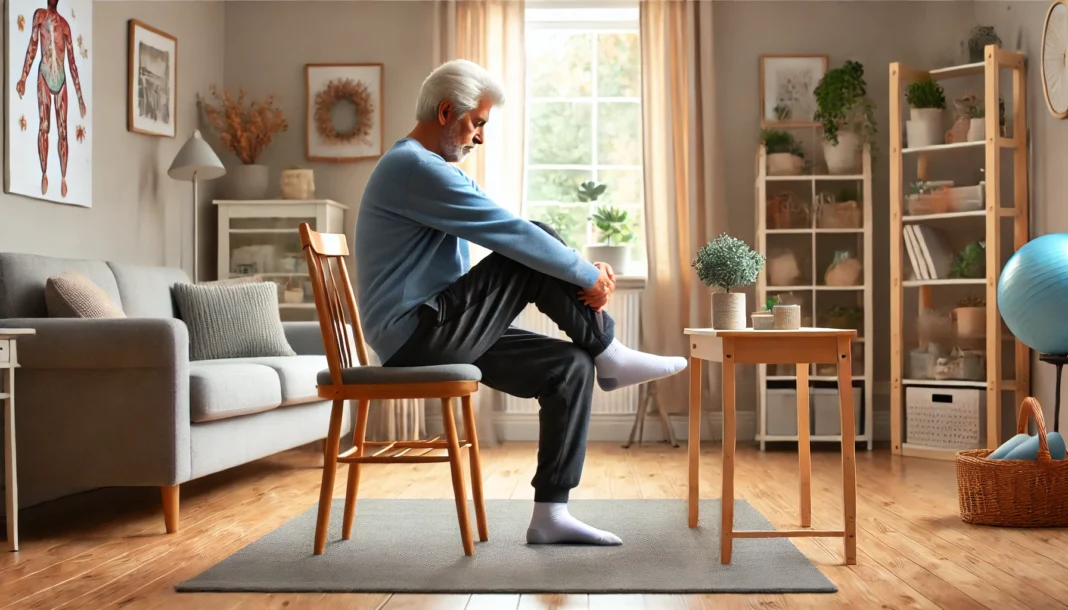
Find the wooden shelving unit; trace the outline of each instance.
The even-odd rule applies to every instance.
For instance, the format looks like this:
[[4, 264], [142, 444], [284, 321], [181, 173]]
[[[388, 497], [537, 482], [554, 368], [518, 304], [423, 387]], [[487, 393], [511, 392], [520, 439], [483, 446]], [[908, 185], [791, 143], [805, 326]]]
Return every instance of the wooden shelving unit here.
[[[861, 173], [846, 175], [827, 174], [821, 163], [810, 163], [810, 173], [801, 175], [771, 175], [767, 173], [767, 150], [762, 144], [757, 151], [756, 190], [756, 250], [767, 257], [780, 249], [791, 249], [798, 257], [803, 281], [792, 285], [769, 285], [769, 260], [758, 277], [752, 310], [760, 309], [770, 296], [790, 296], [802, 300], [802, 325], [824, 327], [826, 310], [835, 305], [858, 308], [862, 319], [857, 326], [858, 338], [853, 344], [854, 373], [853, 378], [855, 412], [858, 416], [855, 440], [873, 448], [873, 366], [872, 219], [872, 165], [869, 145], [863, 146]], [[768, 442], [797, 442], [797, 374], [794, 365], [757, 365], [758, 418], [756, 438], [762, 451]], [[837, 404], [837, 377], [834, 371], [821, 371], [813, 364], [809, 371], [806, 392], [814, 393], [804, 404], [809, 404], [810, 439], [814, 442], [841, 442], [840, 421]], [[845, 228], [823, 228], [815, 204], [820, 193], [837, 193], [844, 189], [854, 190], [860, 213], [860, 226]], [[784, 229], [768, 218], [768, 197], [787, 192], [796, 194], [799, 205], [809, 208], [807, 221]], [[861, 284], [848, 286], [825, 285], [824, 274], [836, 252], [848, 249], [862, 265]], [[812, 130], [810, 139], [819, 147], [821, 132], [819, 126], [804, 126]], [[769, 413], [769, 397], [774, 395], [781, 407]], [[785, 131], [790, 127], [770, 126], [774, 129]]]
[[[891, 444], [893, 454], [950, 460], [961, 447], [925, 446], [909, 442], [907, 392], [910, 387], [928, 388], [948, 394], [972, 388], [971, 398], [980, 405], [977, 448], [995, 448], [1015, 430], [1006, 430], [1006, 423], [1030, 391], [1030, 350], [1008, 333], [997, 308], [997, 288], [1000, 271], [1008, 257], [1029, 240], [1029, 229], [1026, 88], [1026, 57], [991, 44], [985, 49], [983, 62], [923, 71], [896, 61], [889, 66], [890, 164], [889, 196], [890, 220]], [[980, 77], [985, 108], [985, 139], [917, 148], [904, 146], [904, 119], [908, 111], [905, 93], [909, 84], [929, 77], [950, 87], [949, 79]], [[912, 360], [912, 350], [921, 347], [919, 329], [912, 338], [908, 326], [924, 312], [964, 293], [985, 297], [985, 323], [981, 335], [959, 333], [960, 321], [951, 324], [954, 344], [984, 355], [985, 379], [916, 378], [922, 359]], [[908, 242], [905, 228], [911, 226], [933, 228], [957, 242], [982, 240], [985, 245], [985, 276], [976, 278], [953, 278], [927, 279], [916, 276], [909, 249], [918, 247], [919, 241]], [[924, 214], [910, 212], [906, 186], [915, 181], [939, 181], [961, 173], [960, 166], [980, 179], [954, 187], [974, 187], [985, 182], [979, 209]], [[1005, 132], [996, 109], [999, 98], [1006, 100]], [[1005, 400], [1004, 392], [1014, 392], [1012, 407]], [[919, 309], [906, 311], [907, 301], [914, 301]], [[1004, 177], [1007, 162], [1011, 171], [1011, 183]], [[1011, 81], [1011, 100], [1006, 92]]]

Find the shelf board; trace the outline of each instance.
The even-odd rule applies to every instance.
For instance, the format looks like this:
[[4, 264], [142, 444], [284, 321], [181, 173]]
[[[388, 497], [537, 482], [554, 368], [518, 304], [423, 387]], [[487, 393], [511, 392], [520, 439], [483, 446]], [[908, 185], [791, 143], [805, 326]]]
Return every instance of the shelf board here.
[[928, 73], [933, 80], [938, 80], [975, 75], [982, 75], [985, 71], [985, 62], [978, 62], [940, 68], [928, 71]]
[[864, 233], [865, 228], [850, 228], [846, 229], [830, 228], [799, 228], [797, 229], [769, 229], [765, 230], [765, 234], [806, 234], [815, 233], [838, 234], [860, 234]]
[[928, 214], [908, 215], [902, 216], [902, 222], [906, 223], [911, 222], [919, 222], [931, 220], [937, 220], [976, 217], [985, 217], [988, 212], [984, 209], [982, 210], [960, 212], [955, 212]]
[[908, 280], [903, 282], [904, 287], [916, 287], [934, 285], [982, 285], [987, 282], [987, 278], [968, 278], [966, 279], [945, 279], [923, 280]]
[[313, 303], [280, 303], [279, 306], [280, 308], [293, 309], [313, 309], [317, 306]]
[[[786, 376], [766, 376], [767, 381], [796, 381], [796, 375], [788, 375]], [[837, 381], [837, 376], [819, 376], [809, 375], [809, 381], [821, 381], [830, 382]], [[865, 375], [852, 375], [852, 381], [861, 381], [865, 380]]]
[[927, 447], [919, 446], [906, 443], [902, 443], [902, 455], [909, 457], [914, 457], [952, 461], [954, 461], [958, 449], [950, 449]]
[[[960, 149], [971, 149], [984, 148], [986, 144], [986, 140], [980, 140], [936, 145], [914, 148], [902, 148], [902, 154], [930, 153], [944, 151]], [[1013, 138], [999, 137], [996, 139], [997, 147], [1010, 149], [1016, 147], [1016, 142]]]
[[766, 181], [811, 181], [816, 180], [839, 181], [849, 181], [864, 180], [864, 175], [836, 175], [829, 174], [825, 175], [765, 175]]
[[946, 379], [942, 380], [934, 379], [903, 379], [902, 384], [906, 386], [913, 385], [935, 386], [956, 387], [966, 387], [982, 389], [986, 389], [987, 384], [985, 380], [974, 381], [968, 380], [962, 380]]
[[2, 392], [0, 392], [0, 400], [4, 400], [8, 398], [9, 398], [10, 394]]

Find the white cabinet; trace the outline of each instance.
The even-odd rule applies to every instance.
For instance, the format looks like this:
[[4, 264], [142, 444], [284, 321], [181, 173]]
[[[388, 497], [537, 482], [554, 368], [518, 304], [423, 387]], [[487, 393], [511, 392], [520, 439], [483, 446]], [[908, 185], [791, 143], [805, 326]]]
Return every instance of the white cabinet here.
[[301, 248], [298, 226], [305, 221], [315, 230], [322, 233], [344, 233], [344, 219], [347, 206], [328, 199], [311, 200], [214, 200], [218, 210], [218, 278], [223, 279], [254, 275], [273, 281], [279, 285], [279, 305], [284, 313], [304, 312], [314, 317], [315, 307], [305, 256]]

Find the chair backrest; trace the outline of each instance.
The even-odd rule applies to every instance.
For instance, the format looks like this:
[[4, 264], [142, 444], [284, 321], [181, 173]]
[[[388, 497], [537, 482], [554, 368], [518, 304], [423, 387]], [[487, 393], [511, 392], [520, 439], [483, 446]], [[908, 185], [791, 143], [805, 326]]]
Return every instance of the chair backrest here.
[[353, 350], [358, 358], [358, 366], [368, 366], [368, 356], [353, 290], [345, 262], [348, 253], [345, 235], [314, 232], [308, 223], [300, 223], [299, 230], [302, 246], [305, 252], [319, 321], [333, 385], [342, 385], [341, 370], [357, 366], [353, 361]]

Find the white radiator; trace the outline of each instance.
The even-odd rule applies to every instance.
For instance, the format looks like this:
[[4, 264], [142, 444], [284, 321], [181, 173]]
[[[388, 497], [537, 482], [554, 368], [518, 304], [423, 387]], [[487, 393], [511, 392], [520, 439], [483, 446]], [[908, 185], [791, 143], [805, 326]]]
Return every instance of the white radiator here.
[[[618, 287], [605, 309], [616, 321], [616, 338], [626, 345], [635, 349], [639, 348], [641, 296], [642, 289], [626, 289]], [[595, 385], [592, 414], [632, 414], [637, 412], [639, 392], [639, 387], [633, 386], [611, 392], [605, 392]], [[569, 340], [567, 336], [545, 315], [532, 304], [528, 306], [515, 322], [516, 327], [552, 337]], [[501, 393], [498, 410], [508, 414], [537, 414], [540, 408], [537, 400], [519, 398]]]

